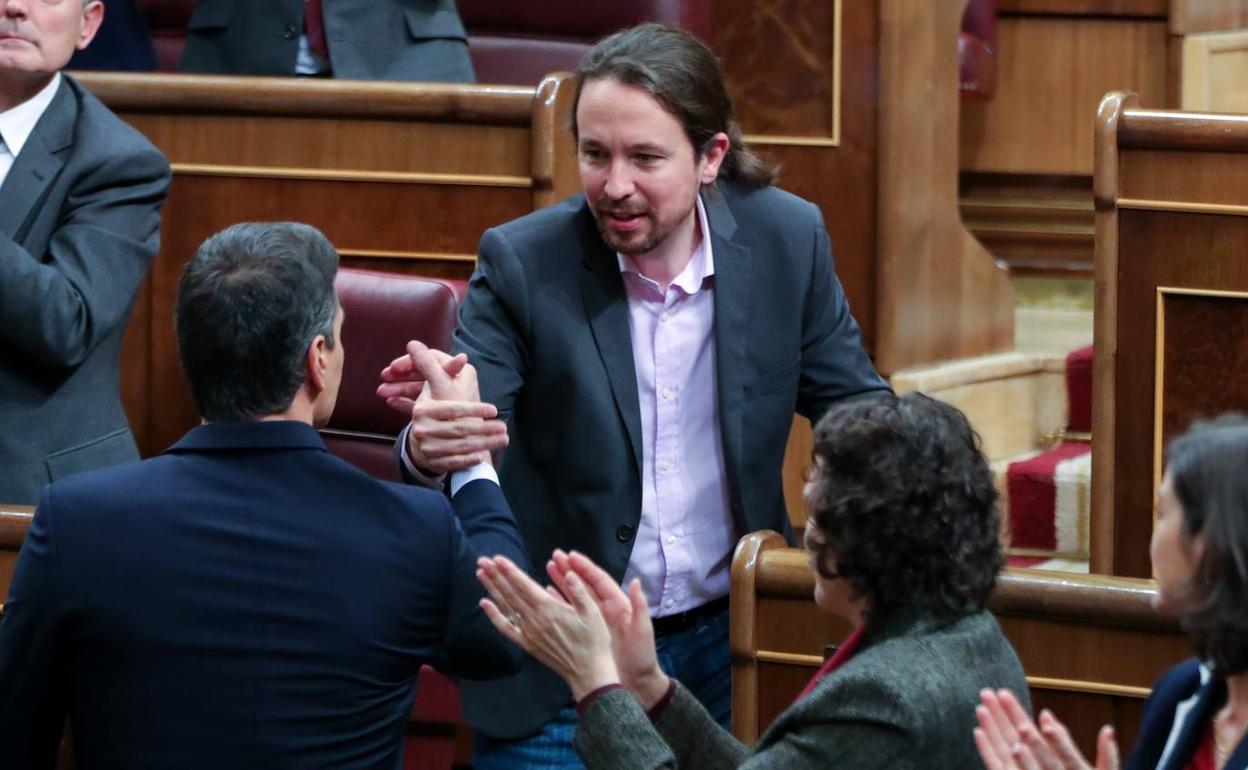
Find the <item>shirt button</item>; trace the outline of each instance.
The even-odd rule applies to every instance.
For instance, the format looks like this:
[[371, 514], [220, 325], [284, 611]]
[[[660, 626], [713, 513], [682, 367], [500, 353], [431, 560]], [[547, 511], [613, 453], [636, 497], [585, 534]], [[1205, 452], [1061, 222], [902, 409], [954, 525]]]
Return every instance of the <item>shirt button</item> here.
[[670, 388], [664, 388], [661, 393], [663, 399], [669, 400], [674, 396], [674, 391]]
[[675, 543], [676, 541], [676, 536], [672, 535], [669, 535], [667, 539], [667, 543], [670, 545]]
[[673, 607], [674, 606], [674, 602], [672, 599], [668, 599], [664, 601], [664, 607], [669, 609]]
[[659, 465], [661, 471], [665, 472], [670, 471], [672, 467], [672, 463], [666, 460], [662, 460]]
[[668, 313], [664, 313], [659, 316], [660, 323], [666, 324], [669, 320], [670, 317]]

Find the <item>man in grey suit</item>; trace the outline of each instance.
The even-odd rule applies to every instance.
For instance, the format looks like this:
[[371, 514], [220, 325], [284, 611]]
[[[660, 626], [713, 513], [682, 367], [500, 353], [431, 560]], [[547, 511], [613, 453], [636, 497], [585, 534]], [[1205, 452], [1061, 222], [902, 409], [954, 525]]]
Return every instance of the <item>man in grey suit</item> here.
[[[774, 171], [745, 149], [714, 54], [685, 32], [658, 25], [643, 25], [612, 36], [591, 49], [581, 67], [574, 122], [584, 194], [485, 232], [454, 342], [479, 371], [483, 399], [496, 405], [511, 437], [499, 472], [534, 565], [542, 565], [556, 547], [584, 552], [618, 581], [638, 577], [653, 609], [660, 661], [725, 724], [728, 718], [727, 596], [731, 553], [741, 534], [760, 529], [789, 530], [780, 477], [793, 412], [816, 419], [839, 400], [888, 389], [869, 361], [833, 267], [827, 233], [817, 207], [771, 185]], [[531, 659], [519, 676], [490, 685], [464, 684], [465, 715], [479, 735], [473, 768], [578, 767], [571, 742], [575, 719], [567, 686]], [[471, 462], [498, 437], [479, 421], [446, 420], [418, 405], [405, 439], [410, 472], [451, 470]], [[409, 409], [411, 363], [398, 359], [383, 376], [381, 394]]]
[[160, 153], [71, 78], [60, 73], [74, 51], [88, 45], [104, 14], [100, 0], [16, 0], [0, 4], [0, 336], [5, 352], [0, 358], [0, 503], [34, 504], [43, 485], [69, 474], [137, 459], [138, 455], [119, 396], [119, 355], [125, 326], [138, 288], [157, 250], [160, 210], [169, 186], [169, 167]]
[[199, 0], [190, 20], [181, 66], [186, 72], [264, 75], [332, 75], [337, 78], [471, 83], [475, 79], [468, 53], [467, 37], [453, 0]]

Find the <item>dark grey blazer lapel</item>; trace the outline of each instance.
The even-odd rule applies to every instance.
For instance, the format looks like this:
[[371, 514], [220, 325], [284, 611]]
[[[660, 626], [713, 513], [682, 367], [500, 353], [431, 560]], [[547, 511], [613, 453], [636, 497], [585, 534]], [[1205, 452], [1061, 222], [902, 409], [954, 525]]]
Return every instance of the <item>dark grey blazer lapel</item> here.
[[736, 220], [718, 188], [711, 187], [702, 196], [710, 231], [714, 263], [714, 320], [719, 417], [728, 476], [734, 501], [734, 512], [742, 525], [737, 487], [741, 480], [743, 416], [741, 402], [744, 397], [747, 327], [752, 302], [751, 251], [733, 240], [737, 230]]
[[77, 112], [77, 106], [67, 81], [62, 75], [62, 82], [47, 109], [35, 126], [30, 136], [15, 160], [0, 190], [0, 232], [8, 234], [17, 242], [23, 242], [28, 220], [46, 194], [65, 163], [65, 151], [72, 145]]
[[640, 473], [642, 465], [642, 447], [640, 411], [632, 346], [628, 304], [617, 262], [614, 256], [600, 240], [586, 238], [583, 242], [593, 244], [586, 249], [585, 266], [581, 281], [581, 291], [590, 326], [611, 386], [612, 392], [630, 443], [636, 467]]

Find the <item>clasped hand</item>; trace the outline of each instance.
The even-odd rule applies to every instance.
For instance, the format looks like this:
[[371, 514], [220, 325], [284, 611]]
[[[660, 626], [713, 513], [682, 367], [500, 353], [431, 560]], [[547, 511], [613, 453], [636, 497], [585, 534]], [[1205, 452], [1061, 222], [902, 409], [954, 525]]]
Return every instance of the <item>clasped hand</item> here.
[[507, 425], [497, 418], [497, 410], [492, 404], [481, 403], [476, 373], [463, 353], [453, 357], [413, 340], [407, 343], [407, 352], [382, 370], [377, 394], [391, 407], [411, 417], [407, 445], [408, 455], [415, 465], [434, 475], [464, 469], [482, 461], [490, 461], [490, 452], [508, 444]]
[[553, 585], [544, 588], [504, 557], [480, 558], [477, 576], [491, 596], [480, 604], [499, 632], [555, 672], [567, 682], [576, 701], [604, 685], [620, 683], [634, 693], [644, 708], [650, 708], [667, 692], [671, 680], [659, 669], [648, 605], [638, 580], [631, 581], [627, 595], [611, 576], [582, 554], [556, 550], [545, 567]]

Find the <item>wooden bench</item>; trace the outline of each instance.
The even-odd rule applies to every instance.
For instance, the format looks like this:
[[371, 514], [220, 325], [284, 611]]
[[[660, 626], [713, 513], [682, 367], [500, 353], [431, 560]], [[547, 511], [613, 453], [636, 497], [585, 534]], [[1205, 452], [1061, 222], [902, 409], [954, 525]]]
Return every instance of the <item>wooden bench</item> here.
[[[1150, 604], [1154, 591], [1152, 581], [1024, 570], [1005, 570], [990, 605], [1024, 665], [1036, 710], [1047, 706], [1067, 722], [1084, 751], [1093, 751], [1096, 730], [1105, 722], [1116, 724], [1124, 746], [1129, 746], [1138, 731], [1144, 701], [1154, 681], [1166, 667], [1191, 654], [1175, 622], [1155, 615]], [[742, 539], [733, 558], [731, 581], [730, 636], [733, 677], [732, 688], [733, 733], [749, 744], [791, 703], [822, 662], [825, 646], [841, 640], [849, 628], [843, 621], [819, 611], [813, 603], [813, 576], [804, 550], [788, 548], [780, 535], [773, 532], [756, 532]]]
[[1092, 571], [1145, 578], [1152, 574], [1147, 551], [1152, 532], [1154, 492], [1161, 477], [1163, 445], [1197, 418], [1231, 410], [1248, 411], [1248, 383], [1242, 375], [1248, 362], [1248, 154], [1248, 116], [1142, 110], [1135, 95], [1119, 92], [1106, 96], [1097, 116], [1095, 184], [1096, 220], [1092, 490]]

